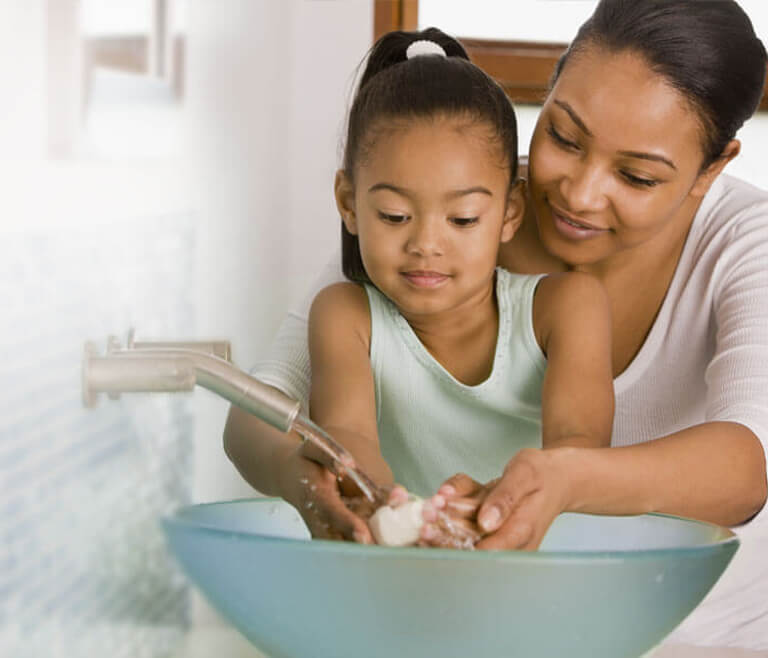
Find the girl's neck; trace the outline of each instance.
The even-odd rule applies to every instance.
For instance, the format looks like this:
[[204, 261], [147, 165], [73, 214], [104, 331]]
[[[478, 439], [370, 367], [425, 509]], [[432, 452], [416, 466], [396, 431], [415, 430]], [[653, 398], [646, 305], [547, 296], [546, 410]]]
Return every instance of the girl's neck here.
[[486, 290], [468, 300], [459, 307], [442, 313], [417, 316], [402, 314], [419, 340], [431, 355], [437, 361], [457, 380], [466, 385], [476, 385], [486, 380], [492, 371], [498, 333], [499, 319], [494, 277]]

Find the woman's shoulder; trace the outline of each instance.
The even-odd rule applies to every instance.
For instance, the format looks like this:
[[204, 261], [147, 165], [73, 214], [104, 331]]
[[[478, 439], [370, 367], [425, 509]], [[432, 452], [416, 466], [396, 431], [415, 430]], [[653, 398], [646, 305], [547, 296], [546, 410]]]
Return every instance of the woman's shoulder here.
[[722, 173], [715, 181], [702, 202], [696, 216], [692, 233], [696, 235], [697, 251], [700, 257], [705, 251], [720, 251], [731, 248], [735, 244], [747, 244], [755, 248], [768, 251], [768, 192], [744, 180]]
[[735, 217], [768, 217], [768, 191], [760, 188], [742, 179], [726, 174], [721, 174], [712, 185], [709, 191], [702, 201], [698, 214], [698, 219], [714, 225], [727, 224]]

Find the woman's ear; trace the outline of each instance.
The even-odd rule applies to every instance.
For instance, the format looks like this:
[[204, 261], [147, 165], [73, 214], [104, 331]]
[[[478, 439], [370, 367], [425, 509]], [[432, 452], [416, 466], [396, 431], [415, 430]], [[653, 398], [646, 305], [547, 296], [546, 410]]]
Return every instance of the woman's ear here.
[[519, 179], [511, 188], [507, 200], [506, 208], [502, 226], [501, 238], [501, 242], [507, 242], [511, 240], [521, 224], [524, 214], [525, 208], [526, 184], [524, 179]]
[[696, 197], [702, 197], [706, 194], [714, 180], [723, 170], [727, 164], [739, 154], [741, 145], [739, 140], [733, 139], [724, 148], [720, 156], [703, 171], [699, 175], [691, 190], [691, 194]]
[[344, 224], [349, 234], [357, 235], [355, 207], [354, 186], [347, 176], [344, 171], [340, 169], [336, 173], [334, 187], [334, 191], [337, 208]]

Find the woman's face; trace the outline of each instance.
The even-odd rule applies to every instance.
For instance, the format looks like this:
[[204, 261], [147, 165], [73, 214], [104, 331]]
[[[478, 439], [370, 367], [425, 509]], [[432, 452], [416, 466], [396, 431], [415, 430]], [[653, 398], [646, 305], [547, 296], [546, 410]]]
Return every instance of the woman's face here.
[[599, 267], [631, 257], [655, 252], [683, 243], [695, 211], [711, 180], [699, 175], [703, 157], [700, 121], [683, 96], [649, 68], [643, 59], [634, 53], [613, 53], [592, 46], [570, 58], [546, 101], [534, 131], [530, 147], [529, 186], [540, 237], [547, 251], [573, 266]]

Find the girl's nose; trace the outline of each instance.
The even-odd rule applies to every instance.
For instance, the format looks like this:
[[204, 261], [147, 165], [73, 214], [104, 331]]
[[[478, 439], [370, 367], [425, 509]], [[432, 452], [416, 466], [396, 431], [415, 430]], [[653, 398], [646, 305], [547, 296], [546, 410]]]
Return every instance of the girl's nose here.
[[602, 168], [588, 160], [576, 162], [561, 180], [561, 194], [564, 201], [567, 205], [569, 211], [576, 213], [582, 213], [598, 211], [604, 209], [607, 203], [605, 192], [606, 179], [608, 175]]
[[406, 251], [410, 254], [424, 256], [438, 256], [444, 253], [444, 242], [441, 228], [444, 222], [437, 218], [414, 218], [411, 223], [410, 230], [406, 245]]

